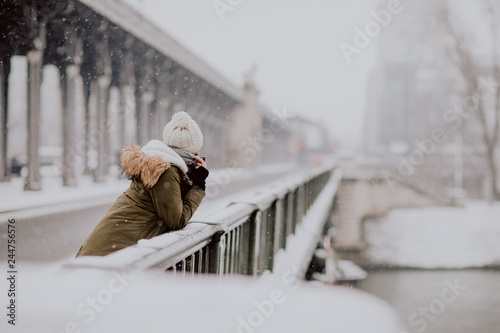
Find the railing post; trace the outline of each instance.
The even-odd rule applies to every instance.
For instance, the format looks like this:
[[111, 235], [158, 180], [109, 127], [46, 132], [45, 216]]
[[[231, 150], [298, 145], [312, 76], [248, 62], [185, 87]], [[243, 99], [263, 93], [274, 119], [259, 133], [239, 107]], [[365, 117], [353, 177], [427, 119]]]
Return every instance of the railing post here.
[[249, 238], [249, 242], [248, 273], [257, 276], [259, 271], [260, 244], [261, 216], [261, 211], [255, 211], [252, 215], [248, 222], [250, 227]]
[[285, 232], [285, 224], [283, 210], [283, 199], [277, 199], [275, 203], [275, 208], [274, 231], [275, 229], [274, 235], [273, 258], [279, 249], [283, 247], [283, 236]]
[[297, 221], [300, 217], [300, 209], [300, 188], [296, 188], [294, 192], [293, 193], [293, 212], [292, 225], [291, 234], [295, 234], [297, 223]]
[[287, 194], [286, 199], [287, 197], [286, 204], [286, 237], [287, 237], [291, 234], [293, 234], [294, 229], [293, 225], [293, 221], [295, 212], [294, 205], [295, 199], [294, 194], [295, 193], [291, 192]]
[[302, 218], [306, 215], [307, 207], [307, 192], [306, 194], [307, 187], [307, 183], [306, 181], [300, 188], [300, 199], [301, 203], [300, 207], [301, 211], [299, 217], [300, 215], [300, 220], [302, 223]]
[[309, 179], [304, 185], [304, 204], [305, 210], [304, 208], [304, 213], [307, 212], [310, 206], [311, 182], [312, 184], [313, 179]]
[[307, 209], [306, 204], [306, 189], [307, 183], [305, 183], [301, 185], [299, 189], [300, 204], [300, 208], [299, 221], [301, 222], [305, 214]]
[[208, 250], [208, 256], [209, 260], [208, 265], [208, 273], [216, 274], [220, 273], [221, 269], [221, 265], [223, 265], [223, 256], [221, 248], [221, 236], [225, 235], [225, 230], [219, 230], [214, 233]]
[[274, 201], [270, 207], [263, 213], [266, 214], [265, 222], [266, 220], [264, 234], [265, 244], [264, 259], [265, 265], [263, 269], [269, 269], [272, 273], [274, 265], [274, 260], [275, 248], [278, 244], [276, 243], [276, 239], [277, 229], [280, 229], [276, 219], [277, 213], [276, 211], [277, 207], [277, 201]]
[[267, 211], [259, 211], [258, 216], [259, 223], [260, 227], [259, 240], [259, 258], [257, 267], [258, 267], [257, 275], [262, 274], [265, 270], [267, 266], [267, 236], [266, 238], [267, 230]]

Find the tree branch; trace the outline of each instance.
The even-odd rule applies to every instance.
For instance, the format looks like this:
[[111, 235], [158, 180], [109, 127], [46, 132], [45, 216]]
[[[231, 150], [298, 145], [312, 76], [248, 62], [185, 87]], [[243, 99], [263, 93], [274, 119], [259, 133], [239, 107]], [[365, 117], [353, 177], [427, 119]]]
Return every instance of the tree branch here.
[[[492, 2], [490, 2], [489, 10], [490, 26], [491, 30], [492, 44], [493, 56], [492, 63], [495, 81], [500, 78], [499, 54], [498, 36], [498, 25], [496, 19], [498, 12]], [[494, 120], [494, 125], [492, 143], [494, 148], [498, 143], [499, 136], [500, 130], [500, 85], [497, 85], [495, 97], [495, 109], [493, 114]]]
[[[467, 86], [467, 96], [472, 98], [474, 96], [480, 93], [479, 88], [479, 70], [468, 47], [464, 46], [464, 38], [458, 31], [451, 22], [450, 17], [450, 13], [448, 5], [444, 3], [442, 10], [442, 18], [446, 29], [452, 40], [455, 53], [458, 57], [458, 61], [457, 65], [460, 72], [463, 76]], [[489, 133], [485, 110], [483, 101], [479, 97], [476, 110], [478, 113], [477, 115], [480, 121], [483, 131], [483, 138], [488, 150], [490, 150], [494, 146]]]

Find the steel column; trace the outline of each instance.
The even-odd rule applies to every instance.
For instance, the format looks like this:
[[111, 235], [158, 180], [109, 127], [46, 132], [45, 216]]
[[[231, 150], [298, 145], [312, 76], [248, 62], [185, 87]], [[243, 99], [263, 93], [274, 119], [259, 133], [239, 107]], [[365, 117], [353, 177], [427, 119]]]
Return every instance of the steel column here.
[[97, 103], [96, 107], [97, 111], [97, 133], [96, 137], [98, 141], [97, 144], [97, 165], [94, 174], [94, 182], [104, 182], [107, 174], [108, 161], [106, 156], [109, 150], [108, 147], [108, 107], [109, 93], [111, 78], [107, 75], [103, 75], [97, 78]]
[[8, 77], [10, 65], [10, 57], [5, 57], [0, 58], [0, 181], [5, 181], [10, 173], [8, 167], [9, 169], [9, 164], [7, 158], [7, 145], [8, 131], [7, 127], [8, 113]]
[[39, 137], [40, 115], [40, 91], [42, 79], [43, 50], [37, 49], [28, 51], [27, 55], [28, 63], [28, 104], [27, 113], [28, 139], [27, 143], [28, 161], [28, 174], [25, 183], [25, 190], [41, 190], [41, 183], [39, 153]]
[[77, 183], [75, 173], [75, 164], [76, 158], [75, 153], [76, 149], [75, 144], [75, 134], [76, 86], [76, 81], [80, 71], [80, 65], [71, 64], [66, 66], [61, 67], [62, 106], [63, 133], [63, 161], [62, 170], [63, 186], [75, 186]]

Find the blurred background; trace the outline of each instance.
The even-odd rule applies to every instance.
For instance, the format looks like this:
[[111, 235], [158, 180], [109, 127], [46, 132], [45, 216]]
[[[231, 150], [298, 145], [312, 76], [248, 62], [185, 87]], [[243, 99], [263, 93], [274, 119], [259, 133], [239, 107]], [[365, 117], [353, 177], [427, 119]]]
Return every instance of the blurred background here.
[[[207, 214], [226, 204], [285, 176], [331, 163], [343, 170], [343, 178], [324, 232], [333, 237], [333, 248], [340, 259], [353, 261], [369, 273], [356, 286], [386, 300], [395, 308], [408, 332], [498, 332], [500, 307], [498, 280], [500, 223], [500, 2], [493, 0], [359, 0], [269, 1], [191, 0], [25, 1], [4, 1], [0, 5], [0, 215], [3, 221], [15, 217], [25, 222], [20, 262], [60, 265], [70, 259], [114, 199], [129, 185], [119, 172], [119, 154], [124, 145], [161, 139], [163, 128], [175, 112], [185, 110], [199, 123], [205, 137], [203, 152], [211, 169]], [[6, 225], [0, 221], [1, 242], [7, 239]]]

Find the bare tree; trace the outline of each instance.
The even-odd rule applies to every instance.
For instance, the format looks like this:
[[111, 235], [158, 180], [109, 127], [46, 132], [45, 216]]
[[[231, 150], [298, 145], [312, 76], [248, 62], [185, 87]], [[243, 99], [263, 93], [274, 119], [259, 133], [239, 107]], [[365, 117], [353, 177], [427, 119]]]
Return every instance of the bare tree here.
[[[497, 83], [500, 78], [499, 53], [499, 28], [497, 23], [499, 10], [500, 8], [495, 0], [483, 0], [487, 10], [487, 23], [491, 36], [491, 62], [488, 67], [495, 82], [494, 91], [492, 95], [493, 103], [487, 103], [481, 98], [475, 98], [472, 112], [479, 121], [481, 125], [481, 130], [482, 140], [484, 144], [485, 158], [490, 177], [489, 181], [490, 183], [491, 197], [500, 201], [500, 190], [497, 185], [500, 171], [496, 162], [496, 152], [499, 146], [500, 124], [500, 85]], [[463, 32], [459, 29], [458, 25], [452, 18], [451, 11], [446, 1], [442, 3], [438, 12], [438, 18], [445, 29], [445, 31], [449, 38], [449, 42], [447, 52], [450, 56], [452, 65], [455, 66], [465, 85], [464, 95], [469, 97], [478, 96], [482, 90], [481, 80], [484, 80], [481, 69], [485, 68], [485, 64], [480, 62], [474, 53], [474, 49], [470, 44]]]

